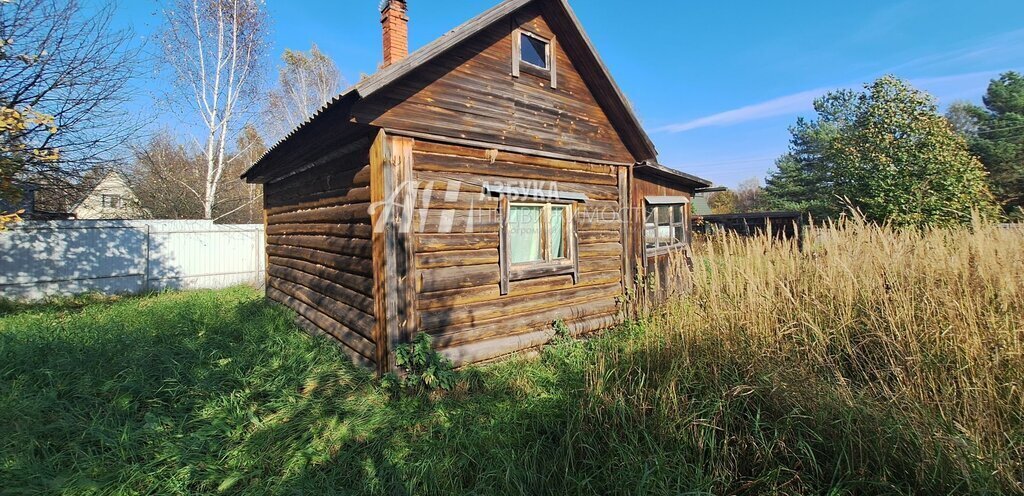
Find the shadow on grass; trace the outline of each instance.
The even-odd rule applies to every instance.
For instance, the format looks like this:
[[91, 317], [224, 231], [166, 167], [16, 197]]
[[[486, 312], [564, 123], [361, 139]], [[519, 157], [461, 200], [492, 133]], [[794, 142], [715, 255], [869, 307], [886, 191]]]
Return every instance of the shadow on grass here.
[[379, 391], [369, 373], [353, 367], [333, 344], [295, 329], [290, 313], [267, 303], [251, 289], [174, 293], [83, 306], [26, 309], [0, 318], [0, 493], [305, 494], [534, 494], [830, 492], [980, 492], [999, 483], [981, 478], [962, 486], [957, 482], [978, 474], [956, 473], [952, 465], [934, 460], [948, 455], [929, 451], [934, 443], [918, 437], [924, 428], [889, 418], [869, 400], [845, 404], [796, 375], [784, 373], [785, 364], [758, 364], [754, 357], [725, 356], [710, 339], [705, 350], [660, 344], [631, 327], [585, 343], [571, 342], [546, 349], [538, 361], [511, 360], [467, 372], [468, 379], [454, 394], [394, 399]]
[[[228, 491], [275, 493], [339, 491], [397, 494], [435, 492], [462, 487], [502, 487], [502, 479], [522, 484], [518, 478], [502, 476], [501, 471], [531, 472], [529, 485], [518, 488], [535, 492], [549, 474], [534, 456], [564, 432], [564, 398], [535, 395], [536, 382], [554, 382], [558, 377], [515, 377], [519, 372], [507, 367], [486, 374], [487, 394], [462, 393], [440, 398], [415, 397], [393, 400], [377, 390], [369, 373], [353, 367], [334, 345], [296, 330], [289, 313], [267, 303], [248, 289], [219, 292], [174, 293], [114, 300], [64, 302], [23, 307], [0, 318], [0, 464], [5, 474], [4, 494], [62, 491], [141, 492], [189, 494]], [[509, 455], [502, 465], [484, 466], [497, 452]]]

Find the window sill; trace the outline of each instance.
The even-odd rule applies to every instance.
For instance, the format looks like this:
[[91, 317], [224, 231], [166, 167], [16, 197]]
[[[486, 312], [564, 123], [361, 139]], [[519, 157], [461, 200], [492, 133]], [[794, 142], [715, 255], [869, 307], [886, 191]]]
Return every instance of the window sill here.
[[535, 263], [520, 264], [511, 266], [509, 270], [509, 281], [515, 281], [575, 273], [575, 264], [570, 261], [566, 260], [554, 263], [541, 262]]
[[677, 244], [675, 245], [661, 247], [654, 249], [645, 249], [645, 255], [648, 257], [657, 256], [680, 252], [685, 250], [688, 246], [687, 244]]

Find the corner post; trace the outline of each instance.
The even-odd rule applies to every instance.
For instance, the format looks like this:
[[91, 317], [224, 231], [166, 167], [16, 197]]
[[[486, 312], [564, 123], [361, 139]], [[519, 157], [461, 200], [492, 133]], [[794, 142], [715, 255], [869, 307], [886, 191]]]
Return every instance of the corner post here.
[[635, 262], [635, 257], [631, 219], [632, 213], [630, 191], [631, 183], [629, 175], [630, 167], [619, 166], [617, 171], [618, 187], [618, 205], [620, 216], [620, 236], [622, 244], [622, 257], [621, 264], [623, 287], [624, 294], [628, 294], [634, 283], [633, 267]]
[[411, 340], [418, 327], [415, 305], [416, 288], [413, 219], [416, 188], [413, 178], [413, 138], [387, 136], [384, 130], [380, 130], [370, 149], [370, 174], [372, 246], [374, 281], [375, 337], [378, 373], [387, 373], [395, 368], [394, 353], [396, 346]]

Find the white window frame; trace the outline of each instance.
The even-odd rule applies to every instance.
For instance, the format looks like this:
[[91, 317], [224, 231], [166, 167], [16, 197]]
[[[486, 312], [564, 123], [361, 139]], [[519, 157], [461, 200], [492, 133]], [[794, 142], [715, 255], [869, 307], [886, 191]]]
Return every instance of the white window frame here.
[[[645, 202], [645, 208], [643, 214], [643, 244], [646, 256], [655, 256], [683, 249], [689, 246], [691, 234], [689, 225], [691, 214], [689, 210], [690, 200], [686, 197], [646, 197]], [[653, 208], [654, 218], [654, 228], [656, 232], [661, 227], [667, 225], [673, 233], [672, 237], [675, 241], [674, 230], [678, 227], [683, 229], [683, 240], [671, 244], [661, 245], [656, 237], [653, 249], [648, 247], [648, 222], [649, 216], [648, 211]], [[680, 207], [681, 220], [677, 222], [670, 217], [667, 224], [662, 224], [659, 215], [662, 207], [669, 207], [670, 212], [672, 207]]]

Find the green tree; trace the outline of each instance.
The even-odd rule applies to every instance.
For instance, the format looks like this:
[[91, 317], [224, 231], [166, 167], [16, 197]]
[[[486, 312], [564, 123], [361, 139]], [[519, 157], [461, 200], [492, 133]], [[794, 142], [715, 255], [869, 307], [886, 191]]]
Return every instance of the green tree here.
[[852, 107], [854, 119], [838, 135], [829, 148], [829, 159], [834, 162], [836, 192], [847, 198], [871, 220], [888, 220], [897, 225], [944, 225], [968, 221], [973, 210], [988, 214], [996, 212], [982, 164], [969, 151], [965, 139], [955, 132], [947, 120], [938, 114], [934, 98], [893, 76], [885, 76], [864, 87], [866, 91], [857, 95]]
[[1007, 214], [1024, 217], [1024, 76], [1015, 72], [1007, 72], [991, 82], [983, 99], [985, 109], [974, 107], [967, 110], [977, 123], [974, 133], [967, 133], [971, 151], [978, 156], [989, 173], [991, 186], [996, 198], [1003, 206]]
[[806, 210], [819, 217], [833, 217], [843, 210], [847, 202], [861, 211], [870, 220], [905, 226], [945, 225], [968, 221], [975, 210], [985, 214], [995, 213], [994, 202], [988, 189], [984, 167], [969, 151], [965, 140], [937, 110], [934, 98], [893, 76], [884, 76], [857, 92], [847, 90], [829, 93], [815, 102], [816, 120], [799, 120], [792, 130], [790, 152], [779, 160], [767, 181], [765, 196], [769, 206]]
[[847, 90], [840, 90], [818, 99], [813, 103], [818, 118], [811, 120], [800, 118], [791, 128], [790, 151], [775, 161], [775, 169], [767, 176], [762, 200], [766, 208], [773, 210], [795, 210], [809, 213], [813, 218], [823, 219], [838, 216], [843, 210], [844, 206], [835, 189], [835, 174], [829, 155], [834, 140], [855, 119], [853, 105], [857, 93]]
[[707, 203], [713, 214], [731, 214], [736, 212], [738, 199], [736, 193], [728, 189], [723, 191], [719, 191], [712, 193], [708, 196]]

